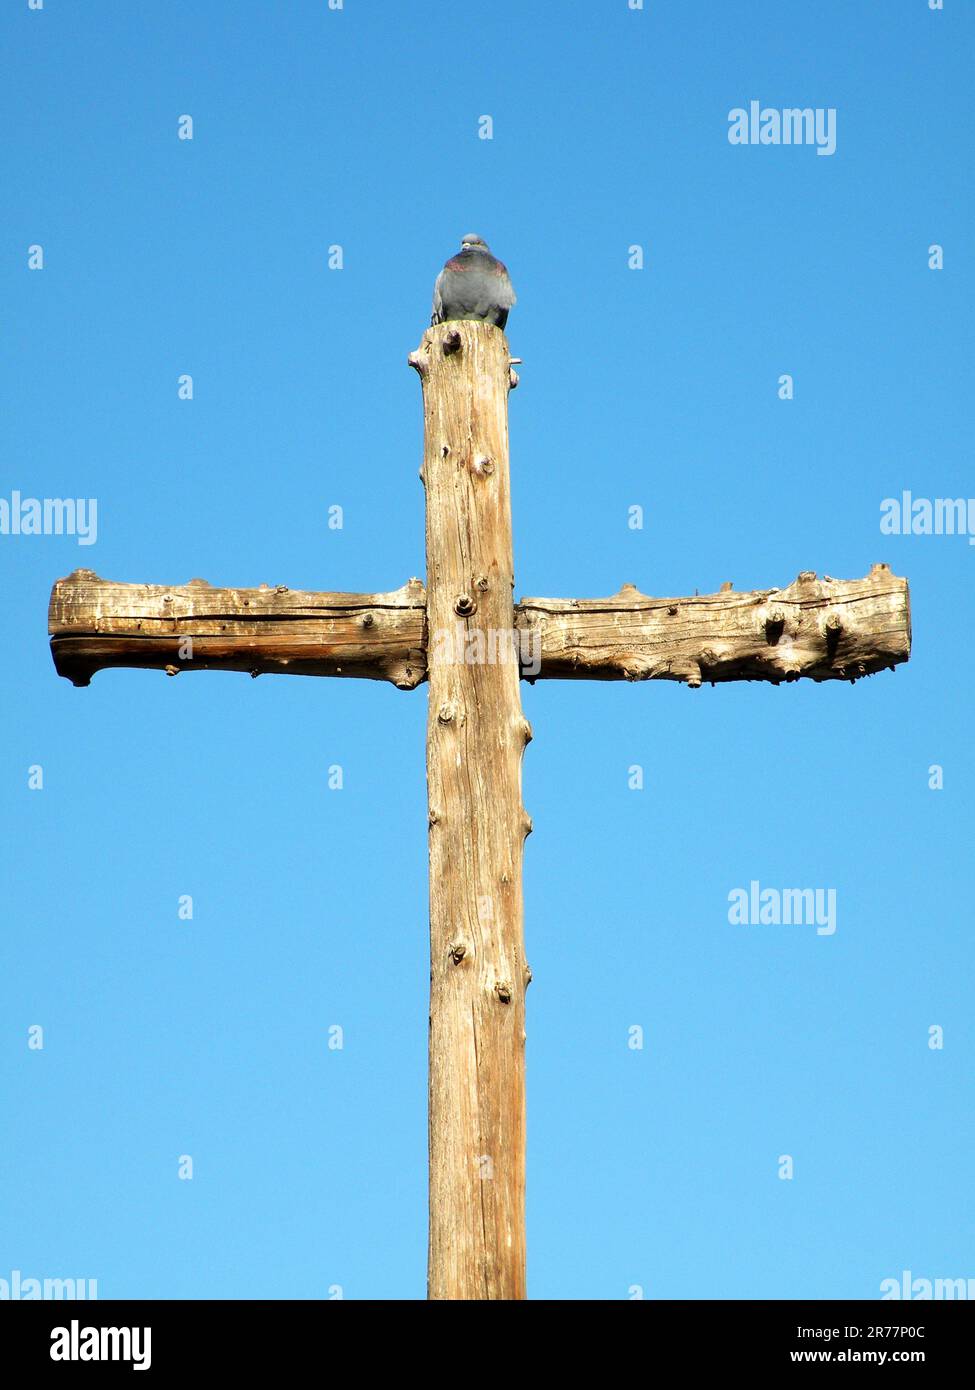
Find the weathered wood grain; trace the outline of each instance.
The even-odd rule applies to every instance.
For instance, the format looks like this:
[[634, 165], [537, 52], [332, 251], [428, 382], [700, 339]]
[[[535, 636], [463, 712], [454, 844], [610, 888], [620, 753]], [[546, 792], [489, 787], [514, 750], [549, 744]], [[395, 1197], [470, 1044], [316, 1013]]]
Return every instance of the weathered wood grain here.
[[395, 592], [373, 594], [313, 593], [277, 588], [214, 588], [201, 579], [182, 586], [113, 583], [84, 569], [54, 583], [49, 608], [49, 631], [56, 670], [79, 686], [87, 685], [96, 671], [111, 667], [145, 667], [178, 672], [217, 669], [247, 672], [368, 677], [388, 681], [409, 690], [425, 679], [425, 594], [421, 581], [414, 579]]
[[[516, 609], [518, 626], [526, 634], [535, 633], [541, 669], [528, 679], [572, 678], [685, 681], [689, 686], [735, 681], [855, 680], [909, 659], [911, 627], [908, 583], [880, 562], [865, 579], [842, 581], [805, 572], [786, 588], [736, 593], [728, 586], [715, 594], [668, 598], [649, 597], [628, 584], [610, 598], [593, 600], [524, 598]], [[522, 650], [532, 653], [532, 640], [522, 641]]]
[[[855, 680], [908, 660], [911, 640], [908, 582], [877, 563], [863, 580], [839, 580], [803, 573], [788, 588], [664, 598], [647, 596], [628, 585], [606, 599], [525, 598], [513, 608], [525, 679], [674, 680], [696, 685], [734, 681]], [[48, 615], [52, 651], [58, 673], [86, 686], [96, 671], [112, 667], [144, 667], [170, 671], [219, 669], [250, 672], [387, 679], [402, 689], [413, 689], [427, 677], [426, 593], [418, 579], [391, 593], [354, 594], [290, 591], [285, 588], [219, 589], [197, 580], [182, 586], [113, 583], [81, 569], [54, 584]], [[192, 658], [186, 657], [186, 637], [193, 637]]]
[[427, 754], [429, 824], [431, 963], [429, 1132], [430, 1169], [429, 1296], [434, 1299], [520, 1299], [526, 1297], [524, 1209], [525, 1158], [524, 998], [529, 977], [523, 942], [522, 850], [530, 824], [522, 806], [521, 763], [530, 728], [521, 711], [518, 664], [512, 644], [510, 660], [467, 662], [452, 639], [459, 626], [468, 634], [514, 634], [513, 575], [508, 446], [507, 397], [512, 381], [507, 341], [501, 330], [489, 324], [465, 321], [444, 323], [428, 330], [410, 362], [421, 374], [424, 400], [429, 708]]

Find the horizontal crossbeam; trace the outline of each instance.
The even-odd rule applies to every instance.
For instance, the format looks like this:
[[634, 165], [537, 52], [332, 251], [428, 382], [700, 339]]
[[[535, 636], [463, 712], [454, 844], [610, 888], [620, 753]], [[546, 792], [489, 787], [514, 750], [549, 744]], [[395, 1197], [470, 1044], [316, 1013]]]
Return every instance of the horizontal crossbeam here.
[[719, 593], [672, 598], [649, 597], [627, 584], [615, 595], [602, 600], [523, 599], [517, 608], [519, 624], [541, 627], [541, 678], [681, 680], [691, 687], [733, 681], [856, 680], [909, 659], [911, 639], [908, 580], [893, 575], [886, 564], [875, 564], [866, 579], [838, 580], [803, 571], [787, 588], [734, 593], [729, 583]]
[[52, 653], [58, 674], [84, 686], [98, 670], [116, 667], [162, 669], [172, 673], [208, 669], [382, 679], [409, 690], [426, 680], [428, 642], [442, 640], [457, 661], [518, 659], [524, 679], [670, 679], [696, 687], [706, 682], [857, 679], [907, 660], [911, 650], [908, 582], [877, 563], [865, 579], [844, 581], [804, 572], [786, 588], [737, 593], [728, 586], [714, 594], [672, 598], [650, 597], [628, 585], [606, 599], [527, 598], [515, 606], [514, 634], [485, 634], [479, 629], [474, 595], [472, 613], [458, 612], [456, 627], [442, 634], [427, 632], [425, 586], [416, 578], [391, 593], [362, 594], [291, 591], [284, 586], [243, 589], [214, 588], [200, 579], [183, 586], [119, 584], [80, 569], [54, 585], [48, 614]]

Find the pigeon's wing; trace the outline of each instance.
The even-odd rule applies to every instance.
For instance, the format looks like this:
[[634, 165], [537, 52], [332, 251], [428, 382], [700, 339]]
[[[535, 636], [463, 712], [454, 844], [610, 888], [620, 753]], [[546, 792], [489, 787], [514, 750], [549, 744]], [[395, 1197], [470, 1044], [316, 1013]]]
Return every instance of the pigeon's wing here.
[[471, 297], [471, 268], [469, 262], [459, 255], [448, 259], [435, 282], [432, 323], [440, 323], [449, 319], [463, 316], [474, 306]]
[[442, 296], [445, 273], [445, 269], [439, 273], [434, 287], [432, 308], [431, 325], [437, 324], [443, 321], [443, 300]]
[[502, 262], [496, 261], [497, 270], [496, 303], [500, 308], [509, 309], [515, 305], [517, 301], [515, 291], [506, 267]]

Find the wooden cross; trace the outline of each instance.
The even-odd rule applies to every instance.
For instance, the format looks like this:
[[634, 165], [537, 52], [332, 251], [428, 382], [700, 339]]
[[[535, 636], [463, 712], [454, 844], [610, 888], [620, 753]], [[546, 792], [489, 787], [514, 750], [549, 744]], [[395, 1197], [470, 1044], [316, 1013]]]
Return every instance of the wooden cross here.
[[863, 580], [839, 581], [804, 572], [788, 588], [676, 598], [652, 598], [627, 585], [608, 599], [513, 599], [507, 396], [517, 382], [504, 332], [486, 323], [462, 321], [431, 327], [408, 360], [422, 378], [425, 442], [422, 476], [426, 492], [426, 585], [415, 579], [393, 592], [370, 594], [293, 592], [285, 588], [217, 589], [198, 579], [182, 587], [110, 583], [83, 569], [54, 584], [48, 618], [57, 672], [82, 686], [103, 667], [149, 667], [169, 672], [214, 669], [385, 679], [404, 690], [429, 682], [427, 753], [431, 959], [429, 1083], [429, 1297], [441, 1299], [513, 1299], [525, 1297], [525, 1124], [524, 1045], [525, 990], [531, 977], [523, 945], [522, 850], [532, 824], [522, 805], [521, 762], [532, 731], [521, 710], [519, 678], [670, 679], [695, 687], [735, 680], [854, 680], [909, 659], [910, 623], [908, 584], [880, 563]]

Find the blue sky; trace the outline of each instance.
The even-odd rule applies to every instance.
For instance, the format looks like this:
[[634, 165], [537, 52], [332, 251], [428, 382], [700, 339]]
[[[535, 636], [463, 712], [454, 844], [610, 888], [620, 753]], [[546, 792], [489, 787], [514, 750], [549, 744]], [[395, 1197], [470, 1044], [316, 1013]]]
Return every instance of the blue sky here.
[[[811, 1297], [877, 1298], [885, 1277], [972, 1277], [972, 650], [974, 550], [963, 537], [880, 535], [880, 504], [887, 496], [968, 497], [972, 488], [972, 6], [923, 0], [760, 0], [456, 4], [156, 3], [10, 3], [4, 7], [1, 495], [97, 497], [98, 538], [0, 535], [6, 630], [0, 789], [6, 866], [0, 1048], [7, 1140], [0, 1155], [0, 1273], [97, 1278], [100, 1297], [422, 1297], [425, 1285], [427, 926], [424, 693], [367, 682], [111, 671], [80, 691], [55, 677], [45, 632], [51, 582], [81, 565], [114, 580], [376, 591], [423, 573], [420, 389], [405, 360], [422, 335], [438, 266], [473, 229], [508, 263], [519, 296], [508, 338], [524, 365], [510, 411], [517, 595], [605, 596], [626, 580], [655, 595], [787, 585], [801, 569], [856, 579], [880, 559], [911, 580], [915, 648], [909, 665], [857, 684], [704, 687], [545, 682], [521, 692], [536, 735], [525, 760], [528, 991], [529, 1291], [536, 1298]], [[836, 889], [838, 930], [728, 924], [728, 892], [750, 883]], [[755, 98], [768, 107], [836, 108], [837, 149], [730, 145], [727, 113]]]

